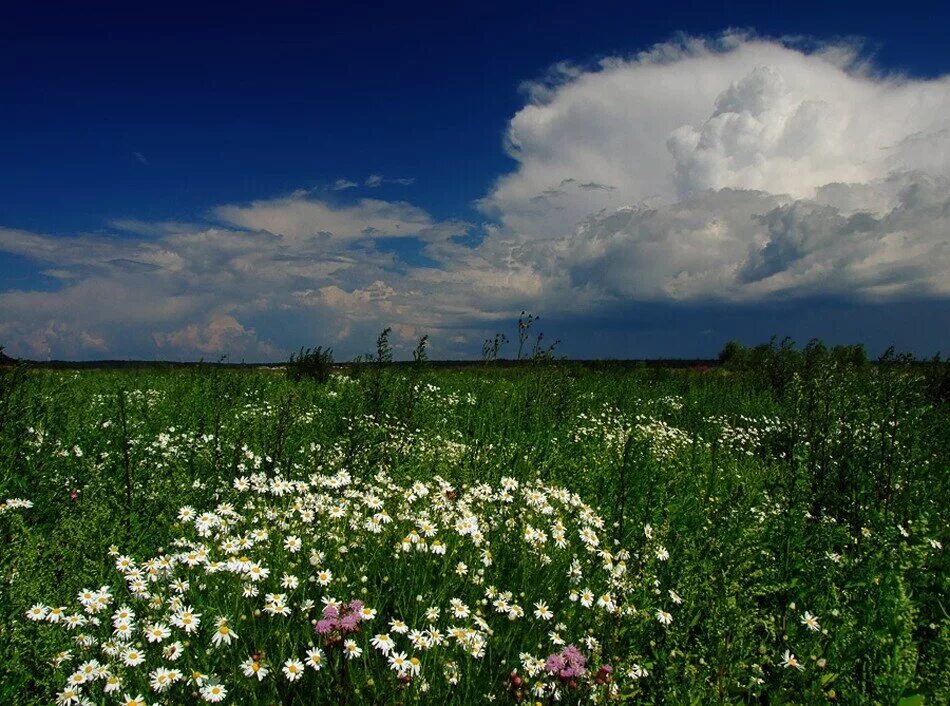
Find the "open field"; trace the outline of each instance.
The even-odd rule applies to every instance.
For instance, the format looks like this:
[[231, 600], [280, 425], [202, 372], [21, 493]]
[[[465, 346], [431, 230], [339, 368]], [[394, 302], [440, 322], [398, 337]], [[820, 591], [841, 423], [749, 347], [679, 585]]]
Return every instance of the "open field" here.
[[364, 365], [326, 381], [290, 381], [282, 372], [200, 367], [184, 370], [40, 371], [9, 368], [0, 376], [0, 650], [0, 702], [5, 703], [289, 703], [859, 703], [947, 703], [950, 698], [950, 572], [945, 547], [950, 538], [950, 431], [947, 405], [927, 366], [836, 364], [826, 357], [762, 371], [634, 369], [594, 370], [552, 362], [514, 369], [485, 365], [462, 370]]

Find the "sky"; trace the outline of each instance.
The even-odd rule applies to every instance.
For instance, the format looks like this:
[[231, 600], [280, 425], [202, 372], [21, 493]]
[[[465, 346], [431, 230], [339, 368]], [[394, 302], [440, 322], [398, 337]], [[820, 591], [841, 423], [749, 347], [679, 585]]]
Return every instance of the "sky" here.
[[423, 333], [430, 336], [432, 358], [478, 358], [484, 340], [500, 330], [515, 339], [519, 311], [538, 313], [546, 340], [560, 339], [559, 352], [575, 358], [712, 357], [729, 338], [755, 345], [773, 336], [866, 344], [873, 355], [892, 345], [921, 356], [950, 351], [950, 64], [945, 32], [950, 10], [936, 3], [876, 11], [866, 3], [625, 3], [304, 3], [21, 3], [6, 11], [0, 30], [0, 343], [12, 355], [40, 359], [282, 360], [301, 346], [331, 346], [340, 360], [370, 350], [383, 326], [392, 326], [397, 355], [405, 358]]

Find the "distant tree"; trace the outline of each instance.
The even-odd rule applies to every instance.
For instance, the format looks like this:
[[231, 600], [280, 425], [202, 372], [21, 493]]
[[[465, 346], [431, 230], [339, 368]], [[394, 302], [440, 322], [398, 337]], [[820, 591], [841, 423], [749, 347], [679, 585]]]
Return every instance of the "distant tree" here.
[[295, 381], [310, 379], [323, 383], [329, 380], [332, 371], [333, 361], [333, 354], [332, 349], [324, 349], [318, 346], [316, 349], [302, 348], [297, 356], [292, 353], [286, 365], [286, 372], [288, 377]]
[[736, 340], [730, 340], [719, 353], [718, 359], [721, 364], [728, 369], [733, 370], [740, 370], [746, 368], [750, 356], [750, 352], [748, 348]]
[[376, 340], [376, 353], [375, 362], [380, 365], [393, 362], [393, 350], [390, 341], [391, 327], [385, 327]]
[[860, 343], [855, 345], [842, 345], [836, 346], [831, 349], [831, 357], [840, 365], [858, 367], [863, 367], [867, 365], [869, 361], [865, 347]]
[[426, 334], [421, 337], [418, 342], [416, 347], [413, 351], [413, 360], [419, 367], [428, 361], [428, 352], [427, 354], [429, 336]]
[[942, 359], [939, 352], [933, 358], [929, 360], [925, 370], [925, 377], [928, 394], [932, 401], [939, 404], [944, 404], [950, 401], [950, 359]]

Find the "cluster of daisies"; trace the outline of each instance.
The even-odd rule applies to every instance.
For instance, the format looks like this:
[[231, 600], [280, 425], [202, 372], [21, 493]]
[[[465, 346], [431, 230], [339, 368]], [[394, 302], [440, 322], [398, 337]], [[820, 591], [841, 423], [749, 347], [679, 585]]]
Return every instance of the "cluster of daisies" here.
[[788, 433], [790, 427], [777, 416], [754, 417], [743, 415], [734, 416], [714, 415], [702, 418], [706, 428], [701, 435], [691, 433], [670, 423], [665, 417], [682, 409], [685, 404], [682, 398], [670, 396], [653, 400], [638, 400], [636, 406], [647, 411], [632, 416], [624, 414], [607, 403], [598, 411], [579, 414], [570, 439], [576, 443], [592, 442], [599, 443], [604, 450], [615, 455], [621, 454], [629, 436], [645, 441], [658, 461], [669, 461], [697, 446], [707, 450], [714, 447], [738, 457], [751, 457], [769, 453], [769, 448]]
[[31, 501], [19, 498], [9, 498], [5, 500], [0, 500], [0, 515], [13, 510], [24, 509], [29, 509], [33, 507], [33, 502]]
[[617, 680], [646, 676], [630, 655], [604, 655], [598, 635], [619, 620], [638, 620], [658, 631], [671, 623], [680, 598], [673, 590], [664, 591], [646, 569], [670, 558], [648, 527], [640, 553], [621, 548], [608, 537], [603, 519], [576, 495], [562, 488], [504, 477], [496, 486], [486, 483], [457, 487], [442, 478], [399, 482], [384, 472], [363, 480], [340, 469], [300, 479], [256, 473], [237, 477], [213, 509], [180, 508], [171, 549], [141, 562], [112, 548], [121, 583], [80, 592], [77, 608], [34, 605], [27, 617], [67, 629], [73, 644], [53, 660], [57, 669], [71, 670], [59, 698], [60, 704], [98, 703], [104, 693], [128, 704], [171, 699], [255, 701], [279, 698], [289, 689], [302, 689], [307, 698], [335, 698], [356, 683], [377, 690], [413, 689], [434, 699], [503, 690], [512, 664], [520, 664], [532, 693], [558, 699], [572, 692], [605, 699], [619, 692]]

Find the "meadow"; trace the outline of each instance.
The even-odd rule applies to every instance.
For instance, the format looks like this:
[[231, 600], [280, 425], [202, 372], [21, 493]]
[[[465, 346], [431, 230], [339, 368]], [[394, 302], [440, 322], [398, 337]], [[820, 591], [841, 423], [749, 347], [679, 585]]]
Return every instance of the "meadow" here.
[[950, 702], [950, 564], [947, 559], [950, 477], [946, 363], [922, 365], [897, 357], [868, 365], [814, 346], [803, 351], [771, 346], [771, 352], [748, 364], [688, 370], [575, 364], [545, 358], [513, 368], [487, 362], [463, 369], [367, 362], [335, 370], [327, 380], [291, 378], [279, 370], [233, 370], [212, 365], [181, 370], [60, 371], [7, 367], [0, 381], [0, 702], [23, 704], [602, 703], [937, 704]]

